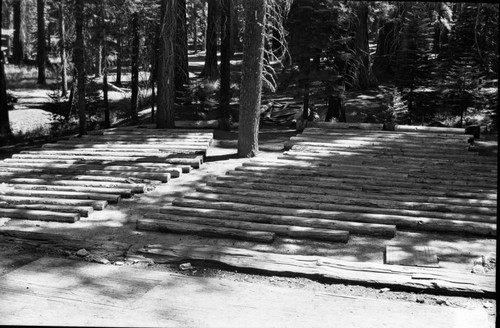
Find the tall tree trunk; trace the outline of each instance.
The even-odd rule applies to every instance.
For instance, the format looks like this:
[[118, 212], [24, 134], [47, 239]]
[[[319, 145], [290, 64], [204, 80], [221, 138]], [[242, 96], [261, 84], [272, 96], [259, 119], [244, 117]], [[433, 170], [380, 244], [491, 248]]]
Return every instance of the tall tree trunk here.
[[189, 84], [188, 64], [187, 33], [186, 23], [187, 19], [186, 14], [186, 0], [177, 0], [177, 14], [176, 31], [176, 35], [175, 68], [175, 84], [176, 96], [184, 91], [185, 85]]
[[236, 9], [234, 5], [232, 5], [231, 18], [231, 51], [230, 49], [231, 54], [231, 58], [234, 58], [237, 51], [240, 52], [242, 48], [242, 46], [241, 42], [239, 38], [239, 28], [240, 28]]
[[174, 61], [176, 21], [176, 0], [162, 0], [161, 7], [161, 25], [159, 55], [158, 69], [157, 112], [157, 128], [175, 128], [174, 109], [175, 86], [174, 84], [174, 72], [175, 66]]
[[102, 50], [103, 54], [103, 90], [104, 112], [105, 116], [104, 127], [107, 128], [111, 127], [110, 113], [108, 91], [109, 91], [108, 82], [108, 56], [106, 38], [106, 27], [105, 23], [106, 17], [105, 18], [106, 12], [106, 0], [102, 0], [101, 5], [101, 23], [103, 46]]
[[45, 4], [45, 0], [37, 0], [37, 60], [38, 74], [37, 83], [44, 85], [46, 84], [45, 66], [46, 60], [46, 50], [45, 27], [45, 19], [44, 14]]
[[208, 3], [207, 24], [206, 37], [206, 47], [205, 64], [200, 76], [208, 79], [209, 80], [216, 80], [219, 76], [217, 65], [217, 24], [219, 13], [219, 0], [209, 0]]
[[121, 82], [122, 76], [122, 58], [123, 54], [122, 39], [121, 34], [117, 39], [117, 50], [116, 69], [116, 74], [115, 85], [117, 86], [121, 86], [122, 80]]
[[360, 61], [357, 71], [358, 84], [361, 89], [365, 89], [374, 86], [376, 83], [375, 79], [371, 71], [370, 62], [369, 36], [368, 33], [368, 21], [369, 9], [367, 1], [359, 1], [356, 8], [357, 14], [357, 20], [355, 34], [355, 38], [356, 54]]
[[77, 108], [79, 119], [79, 132], [82, 136], [87, 133], [86, 109], [85, 92], [86, 83], [85, 74], [85, 50], [83, 30], [83, 21], [84, 1], [75, 1], [74, 9], [75, 29], [76, 39], [73, 54], [73, 60], [77, 76], [77, 98], [78, 96]]
[[260, 113], [263, 61], [266, 0], [243, 1], [245, 27], [243, 45], [243, 56], [240, 104], [239, 130], [238, 137], [238, 157], [254, 157], [258, 152], [258, 136]]
[[21, 65], [24, 55], [24, 46], [22, 28], [22, 9], [21, 11], [22, 0], [15, 0], [13, 3], [13, 18], [14, 24], [13, 47], [13, 63], [17, 65]]
[[12, 135], [9, 118], [8, 106], [6, 88], [6, 79], [4, 67], [4, 61], [5, 63], [3, 52], [0, 51], [0, 143], [4, 144], [3, 143], [11, 139]]
[[192, 39], [193, 37], [193, 43], [194, 53], [197, 54], [198, 52], [198, 37], [197, 18], [197, 10], [195, 3], [193, 3], [191, 9], [191, 16], [190, 14], [192, 30], [193, 34]]
[[131, 99], [130, 114], [130, 118], [133, 123], [138, 123], [138, 103], [139, 81], [139, 55], [140, 47], [139, 24], [139, 15], [137, 11], [132, 14], [132, 30], [133, 36], [132, 45], [131, 78]]
[[65, 30], [64, 7], [64, 0], [61, 0], [59, 10], [60, 10], [59, 14], [59, 22], [60, 46], [61, 68], [61, 92], [63, 97], [66, 97], [68, 91], [67, 70], [66, 46], [66, 34]]
[[229, 118], [230, 106], [230, 68], [231, 46], [231, 22], [232, 0], [222, 0], [221, 13], [221, 60], [220, 69], [221, 73], [220, 84], [220, 106], [222, 118], [226, 120]]

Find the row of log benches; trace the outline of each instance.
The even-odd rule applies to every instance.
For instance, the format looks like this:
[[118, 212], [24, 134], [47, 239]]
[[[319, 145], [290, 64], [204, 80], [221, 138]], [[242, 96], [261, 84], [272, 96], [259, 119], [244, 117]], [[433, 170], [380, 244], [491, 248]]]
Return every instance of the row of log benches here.
[[497, 158], [479, 156], [468, 150], [470, 136], [462, 129], [421, 128], [399, 126], [396, 131], [386, 131], [379, 125], [315, 123], [285, 144], [286, 151], [276, 160], [255, 158], [213, 180], [154, 212], [147, 213], [137, 223], [137, 229], [240, 239], [268, 243], [277, 237], [320, 240], [331, 242], [346, 242], [351, 234], [368, 235], [392, 238], [398, 229], [416, 231], [430, 231], [442, 233], [462, 233], [488, 237], [496, 237], [497, 193]]
[[79, 137], [72, 137], [53, 143], [47, 143], [38, 149], [23, 151], [0, 162], [0, 217], [18, 219], [68, 222], [76, 222], [82, 217], [88, 217], [95, 210], [102, 210], [109, 204], [117, 204], [121, 199], [153, 189], [155, 185], [167, 182], [201, 166], [205, 154], [213, 139], [213, 131], [192, 129], [179, 129], [164, 131], [142, 128], [135, 126], [103, 130]]

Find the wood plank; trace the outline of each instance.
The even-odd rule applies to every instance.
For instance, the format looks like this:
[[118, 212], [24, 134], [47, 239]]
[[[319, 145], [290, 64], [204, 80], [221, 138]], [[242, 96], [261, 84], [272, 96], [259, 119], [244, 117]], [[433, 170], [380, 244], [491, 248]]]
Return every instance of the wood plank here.
[[41, 197], [12, 196], [2, 195], [0, 193], [0, 200], [1, 200], [10, 204], [45, 204], [52, 205], [75, 206], [92, 206], [96, 210], [103, 210], [107, 206], [108, 202], [103, 200], [97, 200], [75, 199], [64, 199]]
[[465, 223], [477, 223], [478, 227], [484, 223], [485, 227], [490, 227], [495, 225], [496, 221], [496, 215], [466, 214], [451, 212], [436, 212], [416, 209], [412, 210], [389, 207], [377, 207], [377, 203], [368, 200], [362, 204], [348, 204], [349, 200], [343, 204], [333, 199], [332, 202], [326, 202], [322, 199], [301, 197], [275, 193], [271, 194], [270, 192], [252, 193], [251, 191], [239, 193], [235, 190], [228, 188], [228, 193], [216, 193], [209, 194], [201, 192], [189, 193], [184, 195], [185, 198], [230, 202], [253, 204], [257, 205], [276, 206], [295, 208], [316, 209], [338, 212], [361, 213], [370, 213], [412, 217], [417, 219], [421, 217], [431, 218], [454, 221], [462, 221]]
[[102, 187], [98, 187], [70, 186], [59, 185], [37, 184], [16, 184], [11, 187], [20, 190], [30, 190], [53, 191], [63, 191], [76, 192], [91, 193], [106, 194], [119, 195], [123, 198], [130, 198], [133, 193], [131, 188]]
[[262, 213], [253, 213], [249, 212], [211, 209], [207, 208], [203, 208], [167, 206], [160, 209], [160, 213], [167, 214], [171, 214], [187, 216], [204, 217], [219, 219], [245, 221], [281, 225], [286, 225], [321, 228], [321, 229], [342, 230], [357, 234], [378, 236], [393, 237], [397, 228], [393, 225], [362, 223], [356, 222], [337, 221], [329, 219], [315, 218], [310, 218], [302, 216], [284, 215], [277, 215]]
[[7, 171], [17, 171], [23, 169], [44, 169], [46, 168], [52, 170], [56, 169], [67, 170], [95, 170], [116, 171], [125, 172], [162, 173], [162, 174], [169, 173], [174, 179], [181, 175], [183, 170], [182, 167], [173, 166], [164, 168], [165, 167], [150, 167], [134, 166], [133, 164], [125, 165], [110, 165], [88, 164], [67, 164], [45, 163], [17, 163], [16, 167], [12, 167], [12, 164], [0, 161], [0, 170]]
[[27, 161], [32, 160], [44, 161], [47, 162], [52, 160], [65, 161], [68, 163], [73, 163], [76, 161], [126, 161], [136, 163], [156, 163], [179, 164], [191, 165], [194, 168], [199, 168], [203, 162], [203, 156], [193, 154], [192, 158], [186, 157], [176, 157], [172, 155], [166, 155], [162, 153], [161, 156], [148, 157], [140, 156], [124, 156], [117, 154], [121, 156], [116, 156], [116, 153], [104, 153], [92, 152], [86, 155], [82, 154], [77, 150], [56, 154], [51, 154], [44, 151], [42, 152], [36, 152], [28, 154], [15, 154], [10, 158], [4, 160], [7, 161], [14, 161], [23, 160]]
[[34, 159], [7, 159], [3, 161], [5, 166], [11, 165], [16, 166], [35, 167], [59, 165], [70, 167], [79, 167], [79, 165], [94, 165], [110, 167], [121, 166], [140, 169], [148, 171], [152, 171], [163, 170], [167, 172], [170, 170], [181, 171], [181, 173], [189, 173], [191, 170], [191, 166], [187, 165], [176, 165], [165, 163], [136, 162], [125, 160], [120, 161], [116, 160], [107, 161], [93, 160], [71, 160], [49, 159], [42, 159], [36, 158]]
[[373, 175], [361, 172], [361, 173], [337, 171], [333, 168], [329, 169], [320, 168], [314, 171], [297, 169], [277, 168], [270, 169], [257, 167], [241, 166], [227, 172], [225, 174], [234, 175], [242, 174], [259, 176], [263, 175], [270, 176], [282, 177], [286, 176], [300, 179], [311, 178], [325, 179], [325, 181], [341, 181], [348, 182], [352, 184], [373, 184], [377, 186], [391, 186], [418, 189], [450, 190], [476, 192], [487, 192], [492, 193], [496, 191], [496, 185], [493, 181], [487, 182], [452, 180], [438, 180], [415, 177], [390, 176], [384, 177], [380, 175]]
[[438, 231], [448, 233], [467, 233], [475, 235], [490, 236], [496, 236], [496, 224], [460, 221], [419, 216], [414, 217], [394, 214], [363, 212], [346, 212], [332, 209], [330, 204], [295, 202], [289, 202], [285, 204], [276, 202], [260, 198], [256, 199], [249, 197], [225, 197], [196, 193], [186, 194], [184, 199], [175, 199], [171, 204], [175, 206], [180, 206], [202, 208], [204, 207], [209, 208], [229, 210], [239, 210], [249, 212], [286, 215], [293, 215], [322, 218], [342, 221], [361, 222], [395, 225], [399, 228], [414, 230]]
[[154, 231], [183, 234], [193, 234], [203, 236], [221, 238], [230, 238], [254, 241], [264, 243], [272, 243], [275, 237], [274, 233], [263, 231], [247, 231], [238, 229], [224, 228], [198, 224], [173, 222], [164, 220], [154, 220], [138, 219], [136, 228], [139, 230]]
[[[485, 199], [472, 199], [445, 197], [435, 197], [423, 195], [407, 195], [396, 193], [391, 194], [381, 193], [370, 193], [360, 189], [356, 191], [321, 187], [311, 184], [311, 186], [307, 186], [307, 193], [311, 194], [339, 196], [353, 198], [376, 199], [384, 200], [424, 202], [426, 203], [443, 204], [471, 206], [488, 207], [497, 208], [497, 201]], [[218, 178], [207, 182], [207, 186], [229, 188], [241, 188], [255, 190], [284, 191], [304, 194], [304, 186], [297, 184], [283, 183], [279, 180], [269, 181], [262, 179], [256, 179], [247, 182], [240, 180], [234, 180], [238, 182], [229, 181], [225, 179]]]
[[497, 174], [492, 172], [478, 172], [472, 171], [468, 168], [463, 168], [449, 167], [449, 170], [445, 171], [441, 168], [428, 166], [423, 168], [419, 168], [400, 166], [390, 166], [375, 162], [339, 161], [316, 158], [307, 158], [286, 156], [282, 155], [275, 159], [270, 159], [255, 157], [251, 161], [242, 163], [243, 166], [261, 166], [296, 167], [313, 169], [317, 167], [332, 167], [343, 170], [364, 171], [370, 171], [400, 174], [420, 175], [431, 178], [444, 177], [448, 178], [455, 177], [459, 174], [464, 173], [463, 179], [468, 180], [472, 180], [477, 179], [481, 180], [488, 179], [496, 179]]
[[381, 123], [351, 123], [331, 122], [307, 122], [307, 129], [311, 128], [334, 129], [351, 129], [356, 130], [360, 129], [365, 130], [382, 130], [385, 124]]
[[[196, 192], [207, 193], [269, 198], [277, 200], [279, 199], [336, 204], [341, 208], [345, 205], [348, 206], [354, 205], [353, 209], [358, 207], [373, 207], [377, 211], [384, 209], [389, 209], [395, 212], [399, 210], [406, 215], [412, 211], [419, 211], [418, 215], [423, 215], [429, 217], [437, 217], [445, 219], [464, 220], [477, 222], [496, 223], [496, 217], [497, 211], [496, 207], [480, 207], [457, 205], [441, 204], [418, 202], [408, 200], [403, 202], [390, 199], [373, 199], [365, 197], [356, 197], [336, 195], [321, 195], [309, 193], [292, 192], [286, 189], [278, 191], [258, 190], [243, 188], [239, 185], [232, 187], [223, 187], [201, 186], [196, 189]], [[468, 214], [477, 214], [475, 215], [466, 215]]]
[[483, 163], [463, 162], [451, 162], [447, 160], [433, 159], [406, 158], [401, 156], [386, 157], [366, 155], [363, 156], [359, 155], [349, 157], [335, 156], [329, 153], [315, 153], [296, 151], [285, 151], [282, 155], [290, 159], [297, 158], [315, 160], [329, 160], [336, 163], [357, 163], [376, 164], [391, 167], [396, 167], [403, 166], [408, 168], [413, 167], [416, 169], [426, 167], [452, 166], [457, 169], [466, 169], [478, 171], [482, 171], [496, 173], [497, 169], [495, 164], [490, 162]]
[[78, 213], [82, 217], [88, 217], [94, 210], [92, 206], [67, 206], [61, 205], [39, 204], [11, 204], [4, 202], [0, 202], [0, 208], [12, 209], [33, 210], [40, 210], [56, 212], [74, 213]]
[[428, 133], [442, 133], [457, 134], [461, 135], [465, 134], [465, 128], [460, 128], [438, 127], [420, 126], [404, 125], [400, 125], [398, 124], [394, 126], [394, 130], [397, 131], [414, 131]]
[[86, 180], [60, 180], [56, 178], [52, 179], [34, 178], [18, 178], [2, 179], [0, 176], [0, 182], [3, 182], [13, 184], [36, 184], [45, 185], [64, 186], [87, 187], [117, 188], [126, 189], [131, 190], [132, 193], [144, 193], [146, 188], [146, 184], [123, 183], [117, 182], [98, 181]]
[[[333, 170], [337, 172], [345, 172], [346, 174], [357, 173], [369, 174], [372, 176], [380, 176], [390, 178], [397, 177], [405, 179], [411, 178], [420, 178], [440, 180], [452, 180], [456, 181], [457, 172], [450, 167], [448, 171], [454, 174], [446, 174], [442, 169], [431, 172], [427, 170], [421, 170], [398, 168], [389, 168], [382, 166], [347, 164], [331, 162], [327, 164], [323, 165], [308, 161], [277, 160], [253, 159], [252, 160], [241, 164], [245, 167], [264, 167], [273, 170], [274, 168], [285, 169], [305, 169], [310, 171], [325, 170]], [[479, 182], [486, 185], [496, 178], [496, 174], [491, 174], [487, 176], [476, 175], [472, 174], [468, 174], [459, 181]]]
[[294, 238], [302, 238], [326, 241], [329, 242], [338, 242], [347, 243], [349, 236], [349, 231], [306, 227], [290, 225], [283, 225], [268, 223], [262, 223], [228, 219], [229, 218], [211, 218], [193, 215], [180, 215], [162, 212], [164, 213], [146, 213], [143, 219], [164, 220], [185, 223], [207, 225], [217, 227], [253, 231], [266, 231], [274, 233], [281, 236], [286, 236]]
[[384, 253], [384, 263], [394, 265], [414, 266], [425, 267], [439, 267], [439, 261], [435, 250], [431, 247], [424, 245], [386, 245]]
[[103, 181], [105, 181], [107, 177], [120, 177], [130, 179], [138, 179], [138, 181], [145, 180], [157, 180], [163, 182], [168, 182], [171, 177], [170, 173], [166, 173], [134, 172], [130, 171], [124, 172], [119, 171], [101, 170], [67, 169], [64, 170], [56, 168], [44, 167], [46, 168], [4, 168], [4, 171], [0, 170], [0, 176], [26, 176], [27, 174], [36, 175], [42, 175], [59, 174], [64, 173], [64, 175], [90, 176], [99, 177], [103, 176]]
[[79, 192], [57, 191], [31, 190], [22, 190], [12, 189], [10, 190], [5, 190], [3, 195], [8, 196], [38, 197], [47, 198], [61, 198], [78, 199], [101, 200], [106, 201], [110, 203], [118, 203], [121, 197], [119, 195], [92, 193]]
[[76, 222], [80, 219], [80, 215], [75, 211], [75, 213], [64, 213], [45, 210], [36, 210], [13, 208], [6, 208], [0, 207], [0, 217], [8, 217], [14, 219], [33, 220], [48, 221], [52, 221], [72, 223]]
[[87, 142], [81, 142], [75, 143], [70, 140], [62, 142], [53, 145], [59, 145], [57, 146], [48, 146], [52, 144], [44, 144], [41, 149], [52, 148], [59, 148], [58, 146], [64, 145], [70, 148], [80, 148], [105, 149], [115, 149], [112, 151], [131, 151], [136, 152], [157, 151], [178, 152], [179, 150], [184, 151], [194, 152], [196, 151], [205, 152], [208, 147], [207, 145], [172, 144], [152, 144], [130, 143], [126, 142], [120, 143], [117, 142], [113, 143], [102, 142], [104, 143], [91, 142], [90, 140], [84, 140]]
[[380, 193], [390, 195], [396, 194], [403, 195], [410, 195], [436, 197], [448, 197], [471, 200], [484, 200], [497, 201], [497, 191], [487, 191], [477, 192], [450, 190], [448, 188], [442, 189], [416, 188], [415, 186], [411, 188], [405, 186], [401, 187], [390, 184], [381, 185], [381, 183], [370, 180], [366, 180], [364, 184], [356, 184], [356, 180], [310, 177], [306, 179], [291, 176], [275, 174], [266, 174], [262, 172], [257, 172], [247, 173], [240, 171], [228, 171], [226, 175], [216, 178], [221, 181], [253, 182], [268, 183], [309, 187], [317, 187], [341, 190], [375, 193]]
[[187, 246], [162, 247], [161, 245], [151, 245], [141, 249], [140, 253], [147, 254], [161, 255], [182, 260], [214, 261], [240, 269], [251, 269], [274, 274], [291, 274], [304, 277], [319, 277], [337, 282], [357, 283], [400, 288], [408, 288], [418, 290], [432, 290], [442, 292], [454, 292], [462, 294], [478, 294], [492, 296], [496, 293], [495, 276], [482, 276], [440, 269], [407, 267], [366, 262], [354, 262], [344, 261], [318, 256], [294, 255], [258, 252], [250, 250], [236, 248], [207, 246], [203, 247]]
[[395, 136], [416, 138], [425, 139], [438, 139], [459, 140], [463, 140], [467, 141], [471, 136], [463, 134], [459, 134], [440, 132], [429, 132], [407, 131], [388, 131], [386, 130], [380, 131], [357, 129], [336, 129], [328, 129], [309, 127], [303, 131], [303, 134], [319, 134], [355, 136], [361, 135], [368, 136]]

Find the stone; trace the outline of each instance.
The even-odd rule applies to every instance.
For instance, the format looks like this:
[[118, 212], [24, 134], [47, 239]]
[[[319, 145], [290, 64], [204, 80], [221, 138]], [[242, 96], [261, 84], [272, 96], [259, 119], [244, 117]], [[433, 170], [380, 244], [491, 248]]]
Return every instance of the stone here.
[[89, 253], [89, 252], [83, 248], [83, 249], [78, 250], [76, 253], [77, 256], [84, 257], [90, 254]]
[[192, 269], [191, 263], [187, 262], [187, 263], [180, 264], [179, 267], [181, 270], [185, 271], [191, 269]]
[[122, 261], [117, 261], [113, 263], [118, 266], [123, 266], [124, 264], [124, 262]]
[[485, 274], [485, 270], [483, 266], [481, 265], [475, 264], [477, 265], [473, 265], [475, 266], [473, 267], [471, 272], [475, 274]]
[[108, 264], [111, 262], [107, 259], [102, 257], [98, 257], [93, 259], [95, 263], [96, 262], [102, 264]]

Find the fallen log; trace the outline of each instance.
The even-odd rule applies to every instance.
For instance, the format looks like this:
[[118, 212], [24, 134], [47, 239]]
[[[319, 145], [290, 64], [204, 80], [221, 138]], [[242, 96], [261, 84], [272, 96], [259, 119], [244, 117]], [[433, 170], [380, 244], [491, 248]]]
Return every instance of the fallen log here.
[[71, 143], [71, 142], [78, 143], [83, 141], [88, 142], [89, 140], [93, 142], [108, 142], [114, 144], [116, 143], [121, 144], [125, 144], [125, 142], [129, 142], [133, 144], [143, 143], [146, 144], [156, 144], [160, 143], [167, 144], [171, 143], [176, 144], [189, 144], [204, 145], [209, 146], [210, 142], [213, 139], [210, 137], [199, 136], [191, 137], [186, 137], [178, 136], [174, 137], [166, 136], [164, 137], [158, 136], [140, 135], [128, 134], [124, 134], [120, 135], [83, 135], [79, 138], [73, 138], [68, 140], [71, 141], [65, 143]]
[[465, 181], [453, 179], [449, 180], [445, 180], [417, 178], [407, 175], [406, 178], [403, 176], [379, 173], [370, 174], [369, 172], [355, 172], [336, 170], [335, 168], [327, 169], [319, 168], [313, 171], [288, 168], [275, 168], [269, 169], [262, 167], [241, 166], [234, 169], [234, 171], [228, 171], [226, 174], [236, 175], [240, 172], [257, 175], [285, 176], [301, 178], [308, 177], [321, 178], [333, 180], [337, 180], [341, 179], [346, 182], [357, 184], [361, 183], [402, 187], [416, 189], [441, 189], [476, 192], [494, 192], [496, 189], [496, 184], [492, 181]]
[[31, 210], [14, 208], [4, 208], [0, 207], [0, 217], [8, 217], [14, 219], [33, 220], [48, 221], [52, 221], [72, 223], [76, 222], [80, 219], [80, 215], [75, 211], [75, 213], [65, 213], [49, 211], [41, 210]]
[[[471, 170], [468, 166], [460, 166], [452, 165], [446, 170], [442, 167], [429, 165], [425, 166], [407, 165], [403, 163], [399, 163], [394, 161], [387, 161], [383, 162], [374, 160], [372, 161], [359, 161], [349, 160], [341, 161], [333, 159], [309, 157], [305, 156], [294, 156], [289, 154], [279, 156], [275, 161], [257, 157], [252, 159], [251, 163], [260, 163], [256, 165], [266, 165], [267, 162], [270, 165], [287, 165], [301, 167], [324, 167], [347, 168], [354, 170], [360, 169], [399, 173], [418, 174], [424, 174], [428, 176], [436, 175], [444, 177], [449, 177], [464, 174], [463, 179], [482, 179], [486, 178], [491, 179], [496, 179], [497, 173], [490, 170], [482, 171]], [[243, 162], [243, 166], [250, 166]]]
[[55, 212], [74, 213], [78, 213], [82, 217], [88, 217], [95, 209], [91, 206], [68, 206], [60, 205], [38, 204], [11, 204], [4, 202], [0, 202], [0, 208], [11, 209], [34, 210], [39, 210]]
[[363, 183], [359, 183], [355, 180], [309, 177], [306, 179], [301, 179], [285, 175], [267, 174], [259, 172], [247, 173], [240, 171], [229, 171], [223, 176], [219, 176], [217, 180], [230, 181], [235, 181], [235, 183], [246, 182], [264, 182], [276, 184], [295, 185], [307, 187], [314, 187], [363, 192], [369, 192], [389, 194], [414, 195], [436, 197], [448, 197], [485, 200], [497, 200], [497, 195], [496, 191], [488, 191], [475, 192], [450, 190], [446, 188], [442, 189], [409, 188], [401, 187], [389, 184], [382, 185], [368, 180]]
[[19, 160], [13, 159], [13, 160], [5, 162], [4, 166], [15, 165], [26, 167], [38, 167], [51, 166], [51, 167], [59, 165], [73, 168], [79, 168], [80, 166], [94, 168], [104, 167], [105, 169], [114, 170], [118, 166], [117, 170], [127, 171], [128, 170], [134, 170], [152, 172], [160, 171], [165, 172], [174, 172], [189, 173], [191, 170], [191, 166], [187, 165], [175, 165], [167, 163], [158, 163], [122, 161], [108, 161], [86, 160], [75, 160], [71, 161], [67, 160], [45, 160], [43, 159], [39, 160], [35, 159], [29, 160]]
[[315, 256], [280, 254], [254, 251], [245, 249], [207, 246], [176, 246], [167, 248], [160, 245], [148, 245], [138, 251], [145, 254], [161, 255], [181, 261], [214, 261], [240, 270], [245, 269], [250, 269], [273, 274], [290, 275], [303, 277], [327, 279], [337, 282], [342, 282], [389, 287], [395, 289], [429, 290], [449, 293], [452, 292], [461, 295], [477, 295], [492, 296], [496, 294], [495, 276], [484, 276], [441, 269], [413, 267], [364, 262], [353, 262], [337, 260], [325, 257]]
[[378, 131], [358, 129], [354, 130], [344, 129], [326, 129], [313, 127], [309, 127], [304, 130], [302, 134], [312, 134], [335, 135], [358, 136], [360, 135], [365, 136], [395, 136], [416, 138], [425, 139], [439, 139], [460, 140], [464, 140], [466, 141], [470, 139], [469, 135], [462, 134], [448, 133], [439, 131], [435, 132], [403, 131], [404, 130], [394, 131]]
[[381, 123], [351, 123], [329, 122], [316, 122], [310, 121], [312, 122], [307, 122], [307, 129], [313, 128], [332, 129], [345, 129], [360, 130], [358, 129], [365, 130], [382, 130], [385, 124]]
[[401, 228], [418, 231], [430, 231], [448, 233], [465, 233], [490, 237], [496, 235], [496, 225], [490, 224], [437, 219], [433, 218], [417, 217], [419, 218], [396, 215], [365, 213], [354, 213], [331, 211], [306, 208], [286, 208], [282, 207], [229, 202], [198, 199], [183, 198], [173, 200], [172, 205], [178, 206], [237, 211], [260, 213], [309, 217], [352, 222], [361, 222], [391, 225], [396, 225], [397, 229]]
[[113, 84], [109, 83], [107, 83], [108, 88], [112, 89], [114, 91], [119, 92], [125, 94], [131, 91], [127, 90], [126, 90], [118, 87]]
[[440, 133], [455, 134], [464, 135], [465, 133], [465, 128], [459, 128], [437, 127], [422, 126], [402, 125], [395, 125], [394, 127], [394, 131], [407, 131], [412, 132], [414, 131], [428, 133]]
[[111, 176], [124, 177], [129, 179], [133, 179], [158, 180], [162, 182], [168, 182], [171, 176], [170, 173], [162, 173], [158, 172], [154, 173], [146, 172], [135, 172], [129, 171], [125, 172], [109, 170], [94, 170], [76, 169], [70, 168], [63, 170], [59, 168], [43, 167], [45, 168], [4, 168], [4, 170], [0, 171], [0, 175], [7, 176], [13, 176], [21, 174], [24, 176], [27, 174], [39, 175], [54, 174], [59, 174], [64, 173], [64, 175], [83, 175], [87, 176], [91, 175], [96, 176], [101, 176], [106, 177]]
[[52, 191], [65, 191], [74, 192], [93, 193], [104, 194], [119, 195], [123, 198], [129, 198], [133, 195], [132, 189], [128, 188], [106, 187], [94, 187], [72, 186], [57, 185], [37, 184], [15, 184], [12, 188], [19, 190], [29, 190]]
[[[315, 186], [314, 183], [307, 187], [307, 193], [313, 195], [328, 195], [345, 197], [353, 199], [359, 198], [366, 199], [372, 199], [389, 200], [405, 202], [419, 202], [439, 204], [485, 207], [497, 209], [497, 200], [479, 199], [470, 199], [446, 197], [438, 197], [413, 195], [406, 195], [398, 193], [389, 194], [383, 193], [369, 193], [360, 189], [355, 191], [330, 188], [326, 188], [322, 186]], [[253, 190], [274, 191], [279, 192], [283, 191], [304, 194], [304, 186], [300, 185], [296, 185], [289, 183], [283, 183], [279, 180], [269, 181], [262, 179], [256, 179], [250, 182], [246, 182], [238, 180], [232, 181], [218, 179], [218, 180], [207, 181], [206, 186], [228, 188], [240, 188]]]
[[236, 211], [222, 210], [202, 208], [190, 208], [174, 206], [160, 208], [160, 213], [186, 216], [190, 216], [219, 219], [224, 220], [235, 220], [269, 224], [280, 225], [287, 225], [334, 230], [342, 230], [357, 234], [377, 236], [383, 236], [392, 238], [395, 234], [396, 227], [394, 225], [374, 224], [354, 222], [337, 221], [318, 218], [311, 218], [288, 215], [276, 215], [261, 213], [255, 213]]
[[94, 210], [103, 210], [107, 206], [108, 202], [103, 200], [96, 200], [74, 199], [59, 199], [55, 198], [33, 197], [14, 196], [2, 195], [0, 193], [0, 200], [1, 200], [9, 204], [46, 204], [51, 205], [74, 206], [90, 206], [94, 208]]
[[173, 222], [171, 221], [161, 220], [139, 219], [136, 227], [138, 230], [157, 231], [170, 233], [191, 234], [209, 237], [224, 238], [230, 238], [246, 240], [264, 243], [272, 243], [275, 237], [274, 233], [262, 231], [247, 231], [238, 229], [224, 228], [198, 224]]
[[6, 159], [4, 160], [8, 162], [23, 161], [29, 162], [34, 161], [44, 162], [57, 161], [68, 163], [76, 163], [79, 161], [89, 161], [114, 162], [114, 161], [132, 163], [152, 163], [182, 165], [189, 165], [194, 168], [199, 168], [203, 162], [203, 155], [193, 155], [192, 158], [186, 157], [170, 157], [162, 153], [161, 156], [141, 156], [137, 154], [134, 156], [125, 156], [113, 154], [92, 152], [86, 155], [81, 154], [78, 150], [74, 151], [65, 153], [53, 154], [41, 152], [30, 154], [14, 154], [12, 158]]
[[[325, 210], [335, 212], [362, 213], [368, 213], [392, 215], [403, 216], [417, 218], [424, 217], [445, 220], [484, 223], [492, 224], [496, 223], [496, 209], [491, 209], [495, 214], [488, 215], [450, 212], [439, 212], [416, 209], [405, 209], [389, 207], [383, 207], [383, 204], [374, 200], [365, 200], [359, 199], [351, 201], [347, 198], [342, 198], [338, 197], [329, 202], [326, 200], [330, 197], [321, 197], [321, 196], [309, 198], [304, 197], [300, 198], [299, 195], [283, 194], [278, 192], [253, 192], [248, 190], [237, 193], [237, 190], [232, 190], [232, 193], [227, 194], [219, 193], [208, 194], [199, 192], [189, 193], [184, 195], [185, 198], [226, 202], [244, 203], [256, 205], [275, 206], [294, 208], [314, 209]], [[213, 191], [218, 188], [212, 188]]]
[[3, 182], [11, 184], [31, 184], [60, 186], [81, 187], [95, 187], [108, 188], [106, 189], [113, 188], [126, 189], [131, 191], [131, 193], [143, 193], [146, 188], [146, 184], [119, 183], [112, 182], [98, 181], [74, 180], [40, 179], [42, 178], [18, 178], [4, 179], [0, 178], [0, 182]]
[[353, 172], [367, 174], [371, 176], [384, 176], [388, 178], [399, 177], [404, 179], [413, 178], [417, 178], [441, 180], [456, 180], [457, 174], [464, 173], [463, 177], [459, 181], [477, 182], [483, 184], [487, 184], [496, 178], [496, 174], [487, 174], [480, 175], [467, 171], [459, 172], [452, 167], [444, 173], [442, 168], [433, 171], [429, 170], [400, 167], [392, 167], [390, 168], [378, 165], [365, 165], [347, 162], [343, 163], [327, 162], [316, 162], [296, 160], [295, 161], [283, 159], [271, 160], [254, 158], [251, 161], [242, 163], [243, 167], [265, 167], [272, 171], [274, 168], [287, 169], [305, 169], [314, 171], [326, 169], [349, 174]]
[[105, 201], [109, 203], [118, 203], [121, 197], [118, 195], [114, 195], [94, 193], [77, 192], [57, 191], [30, 190], [24, 190], [12, 189], [3, 191], [3, 195], [8, 196], [38, 197], [53, 198], [62, 198], [77, 199], [100, 200]]
[[261, 223], [227, 219], [228, 218], [210, 218], [191, 215], [185, 216], [168, 213], [148, 213], [144, 215], [144, 219], [163, 220], [193, 224], [207, 225], [222, 228], [236, 229], [250, 231], [265, 231], [275, 233], [276, 235], [285, 236], [296, 238], [303, 238], [333, 242], [339, 242], [346, 243], [349, 237], [349, 232], [340, 230], [325, 229], [319, 228], [286, 225], [282, 225], [267, 223]]
[[263, 197], [275, 200], [308, 202], [332, 204], [338, 206], [338, 210], [349, 211], [368, 211], [368, 207], [373, 208], [372, 212], [377, 213], [381, 212], [388, 213], [383, 209], [387, 209], [391, 214], [433, 217], [445, 219], [463, 220], [477, 222], [496, 223], [497, 208], [491, 207], [474, 207], [459, 205], [454, 205], [436, 204], [410, 201], [404, 202], [392, 200], [371, 199], [366, 197], [360, 198], [336, 195], [322, 195], [307, 193], [295, 193], [287, 190], [279, 191], [269, 191], [246, 189], [240, 187], [236, 188], [229, 188], [204, 186], [196, 188], [196, 192], [230, 195], [257, 197]]
[[115, 143], [107, 143], [83, 142], [74, 143], [65, 141], [66, 142], [60, 142], [56, 144], [44, 144], [41, 149], [54, 148], [59, 148], [63, 147], [70, 148], [85, 148], [85, 150], [96, 149], [118, 152], [137, 152], [160, 151], [173, 153], [186, 152], [194, 153], [195, 152], [206, 152], [208, 146], [186, 145], [179, 144], [175, 145], [161, 144], [142, 144], [138, 143], [136, 144], [126, 143], [121, 144]]

